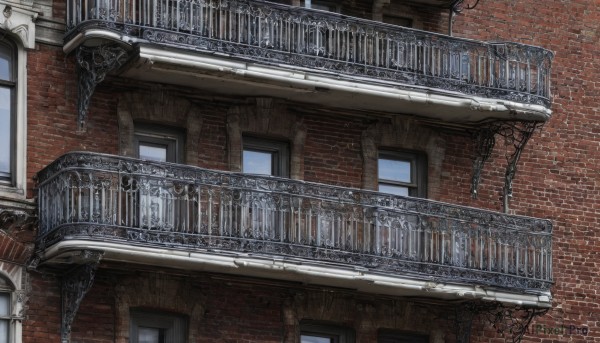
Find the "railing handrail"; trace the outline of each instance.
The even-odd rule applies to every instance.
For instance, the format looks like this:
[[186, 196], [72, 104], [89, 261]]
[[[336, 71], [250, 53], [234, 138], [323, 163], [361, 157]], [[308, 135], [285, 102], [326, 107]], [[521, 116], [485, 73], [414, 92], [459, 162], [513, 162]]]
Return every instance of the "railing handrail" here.
[[[550, 69], [554, 53], [544, 48], [514, 42], [486, 42], [429, 32], [323, 11], [302, 8], [256, 0], [210, 0], [198, 3], [180, 0], [142, 0], [108, 0], [104, 2], [108, 7], [103, 15], [94, 7], [96, 13], [92, 13], [89, 5], [84, 6], [80, 0], [68, 0], [66, 40], [87, 25], [97, 25], [143, 41], [226, 53], [241, 58], [293, 65], [348, 75], [364, 76], [404, 83], [409, 85], [433, 87], [473, 94], [500, 98], [550, 107]], [[121, 8], [131, 8], [140, 18], [126, 18], [127, 14], [116, 13]], [[208, 15], [202, 9], [213, 11], [208, 3], [222, 11]], [[242, 9], [247, 10], [246, 17], [236, 17]], [[180, 9], [180, 5], [190, 7], [190, 11]]]
[[[527, 231], [533, 234], [551, 235], [553, 226], [550, 220], [527, 216], [503, 213], [491, 210], [442, 202], [434, 200], [382, 193], [368, 190], [324, 184], [301, 180], [297, 180], [278, 177], [207, 169], [195, 166], [164, 162], [157, 162], [139, 159], [130, 157], [83, 151], [72, 151], [64, 154], [37, 173], [37, 188], [42, 187], [56, 177], [57, 174], [70, 170], [83, 170], [113, 172], [124, 172], [122, 162], [134, 163], [148, 168], [145, 169], [127, 172], [127, 174], [209, 185], [231, 187], [253, 191], [297, 195], [318, 199], [363, 206], [375, 209], [388, 210], [395, 210], [394, 204], [402, 202], [409, 202], [416, 205], [402, 208], [406, 212], [436, 214], [427, 210], [433, 206], [448, 208], [443, 216], [465, 221], [479, 216], [494, 217], [502, 222], [493, 223], [519, 231]], [[208, 183], [198, 180], [187, 178], [176, 178], [174, 171], [192, 171], [233, 178], [283, 184], [294, 185], [299, 189], [303, 186], [326, 189], [338, 196], [311, 193], [310, 195], [294, 192], [294, 187], [285, 190], [277, 189], [263, 189], [246, 185], [223, 184], [219, 182]], [[96, 166], [78, 164], [77, 161], [86, 156], [100, 158], [118, 163], [110, 164], [112, 168], [100, 169]], [[170, 174], [164, 175], [156, 174], [151, 171], [153, 167], [163, 170], [170, 170]], [[368, 203], [363, 200], [374, 197], [383, 198], [383, 202], [373, 203]], [[456, 214], [468, 212], [473, 213], [471, 218], [465, 218]], [[538, 227], [538, 231], [524, 230], [528, 226]], [[419, 207], [415, 204], [425, 204]]]

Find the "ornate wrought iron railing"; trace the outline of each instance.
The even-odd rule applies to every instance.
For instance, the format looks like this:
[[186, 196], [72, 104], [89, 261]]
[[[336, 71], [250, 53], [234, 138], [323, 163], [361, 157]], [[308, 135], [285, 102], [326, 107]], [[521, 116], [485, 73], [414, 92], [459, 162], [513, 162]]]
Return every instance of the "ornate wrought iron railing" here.
[[551, 223], [546, 220], [510, 215], [427, 200], [286, 179], [222, 172], [181, 165], [143, 161], [129, 158], [89, 153], [70, 153], [58, 159], [38, 174], [39, 227], [38, 246], [43, 249], [65, 239], [78, 238], [165, 247], [188, 250], [200, 249], [213, 251], [244, 252], [363, 267], [389, 275], [411, 276], [445, 282], [464, 282], [537, 291], [548, 290], [552, 279]]
[[319, 11], [254, 0], [67, 0], [67, 40], [78, 32], [90, 27], [100, 27], [118, 32], [134, 38], [156, 43], [181, 46], [202, 51], [225, 53], [230, 56], [268, 63], [284, 64], [326, 72], [396, 82], [409, 86], [423, 86], [485, 97], [502, 99], [550, 107], [550, 72], [553, 53], [542, 48], [507, 42], [492, 43], [463, 39]]

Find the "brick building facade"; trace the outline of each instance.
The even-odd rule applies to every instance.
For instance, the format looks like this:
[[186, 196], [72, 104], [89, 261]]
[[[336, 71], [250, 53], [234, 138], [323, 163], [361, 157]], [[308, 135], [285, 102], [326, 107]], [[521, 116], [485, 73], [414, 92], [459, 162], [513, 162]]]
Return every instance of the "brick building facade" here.
[[346, 0], [342, 1], [178, 0], [0, 0], [0, 213], [0, 342], [303, 342], [579, 342], [600, 341], [596, 268], [599, 212], [600, 116], [596, 110], [600, 11], [593, 2], [555, 1]]

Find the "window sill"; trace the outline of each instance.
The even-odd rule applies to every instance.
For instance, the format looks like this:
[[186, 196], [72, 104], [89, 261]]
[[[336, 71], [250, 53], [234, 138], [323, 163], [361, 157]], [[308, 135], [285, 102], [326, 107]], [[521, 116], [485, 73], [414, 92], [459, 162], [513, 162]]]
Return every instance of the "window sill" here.
[[25, 193], [23, 189], [17, 187], [13, 187], [5, 184], [0, 184], [0, 208], [10, 208], [27, 210], [31, 210], [35, 208], [35, 201], [32, 199], [27, 199]]

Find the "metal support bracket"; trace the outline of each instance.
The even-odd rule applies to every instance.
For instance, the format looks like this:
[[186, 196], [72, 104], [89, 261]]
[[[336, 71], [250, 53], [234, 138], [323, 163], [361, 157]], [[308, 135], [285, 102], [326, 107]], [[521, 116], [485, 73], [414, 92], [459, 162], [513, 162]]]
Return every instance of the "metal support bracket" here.
[[89, 104], [89, 103], [97, 85], [102, 82], [107, 74], [123, 65], [128, 58], [128, 52], [121, 46], [114, 43], [109, 45], [100, 45], [96, 47], [92, 47], [78, 46], [76, 53], [76, 59], [78, 67], [78, 126], [79, 130], [84, 130]]
[[512, 182], [517, 170], [517, 164], [524, 149], [527, 143], [535, 131], [543, 126], [543, 123], [539, 122], [506, 122], [497, 133], [504, 138], [507, 146], [512, 146], [512, 152], [507, 151], [506, 155], [507, 163], [503, 193], [504, 212], [508, 212], [508, 200], [512, 195]]
[[495, 331], [505, 337], [506, 341], [514, 343], [520, 343], [524, 335], [527, 331], [533, 319], [537, 316], [541, 316], [548, 312], [548, 309], [525, 308], [518, 306], [507, 306], [497, 302], [475, 301], [469, 301], [461, 304], [455, 307], [456, 343], [469, 343], [470, 339], [473, 321], [476, 319], [482, 324], [490, 324]]
[[94, 279], [97, 268], [103, 253], [98, 251], [84, 250], [79, 256], [80, 261], [83, 263], [64, 274], [61, 281], [62, 309], [61, 338], [61, 343], [69, 343], [72, 325], [81, 302], [93, 284]]
[[477, 193], [481, 177], [481, 173], [494, 148], [496, 141], [495, 136], [499, 128], [491, 124], [490, 126], [484, 127], [477, 131], [474, 136], [474, 147], [473, 172], [471, 183], [471, 195], [475, 200], [477, 197]]
[[465, 0], [456, 0], [452, 2], [451, 7], [451, 11], [454, 13], [461, 13], [464, 9], [470, 10], [476, 8], [480, 1], [481, 0], [476, 0], [472, 1], [475, 3], [471, 4], [467, 4], [465, 7]]
[[510, 307], [499, 304], [494, 308], [482, 309], [480, 316], [491, 325], [499, 333], [504, 334], [506, 341], [514, 343], [520, 343], [525, 333], [527, 333], [529, 326], [534, 318], [537, 316], [541, 316], [547, 313], [549, 309], [543, 309], [516, 307]]
[[512, 182], [517, 170], [517, 164], [524, 149], [527, 143], [535, 131], [543, 126], [543, 122], [506, 121], [508, 122], [496, 122], [488, 125], [478, 130], [474, 136], [475, 151], [473, 161], [473, 173], [471, 183], [471, 193], [473, 198], [477, 198], [477, 193], [482, 171], [486, 162], [489, 158], [496, 144], [496, 135], [503, 137], [507, 148], [505, 155], [507, 163], [504, 180], [503, 195], [503, 206], [504, 212], [508, 212], [508, 200], [512, 195]]

